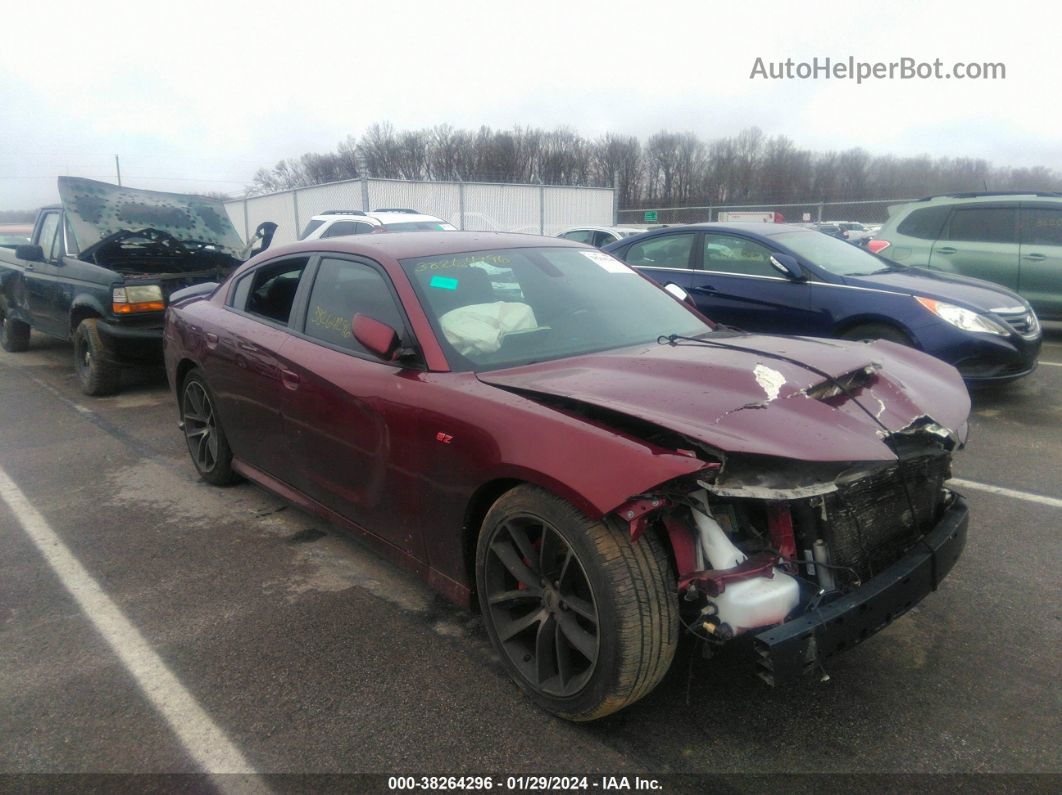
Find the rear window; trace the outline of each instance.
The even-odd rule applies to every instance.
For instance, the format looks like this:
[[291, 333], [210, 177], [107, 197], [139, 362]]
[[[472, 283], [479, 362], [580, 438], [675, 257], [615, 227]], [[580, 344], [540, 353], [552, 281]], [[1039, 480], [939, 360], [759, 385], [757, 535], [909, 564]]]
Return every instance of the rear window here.
[[953, 205], [944, 205], [923, 208], [916, 210], [908, 215], [899, 225], [896, 230], [898, 234], [925, 240], [936, 240], [940, 235], [944, 224]]

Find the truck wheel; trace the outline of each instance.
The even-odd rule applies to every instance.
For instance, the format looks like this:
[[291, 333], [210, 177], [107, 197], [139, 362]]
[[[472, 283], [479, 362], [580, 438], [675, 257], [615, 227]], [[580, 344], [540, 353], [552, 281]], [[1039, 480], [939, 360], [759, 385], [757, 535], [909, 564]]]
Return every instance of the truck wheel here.
[[96, 318], [89, 318], [81, 321], [74, 333], [74, 361], [82, 392], [88, 395], [99, 396], [115, 393], [120, 387], [120, 369], [104, 345], [98, 331]]
[[27, 323], [9, 317], [4, 306], [0, 303], [0, 345], [6, 352], [22, 352], [28, 349], [30, 337], [30, 327]]
[[488, 634], [510, 675], [539, 706], [568, 720], [589, 721], [612, 713], [647, 695], [666, 674], [676, 649], [679, 623], [675, 575], [661, 542], [651, 531], [632, 543], [626, 530], [601, 521], [592, 521], [565, 501], [539, 488], [524, 485], [507, 492], [492, 507], [485, 518], [477, 545], [476, 568], [478, 596]]
[[198, 372], [192, 372], [186, 378], [181, 389], [180, 405], [181, 417], [189, 453], [200, 476], [208, 483], [219, 486], [228, 485], [238, 482], [240, 478], [232, 469], [232, 453], [217, 413], [214, 397], [205, 380]]

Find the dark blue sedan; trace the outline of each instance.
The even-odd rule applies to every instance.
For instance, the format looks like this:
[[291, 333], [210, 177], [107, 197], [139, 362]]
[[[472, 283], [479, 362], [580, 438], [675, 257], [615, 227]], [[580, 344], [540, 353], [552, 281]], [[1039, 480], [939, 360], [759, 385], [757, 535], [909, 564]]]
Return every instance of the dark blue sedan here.
[[1003, 287], [976, 279], [899, 265], [816, 231], [790, 225], [762, 224], [702, 224], [666, 228], [627, 238], [603, 248], [662, 284], [683, 287], [701, 312], [717, 322], [756, 332], [862, 340], [885, 339], [918, 348], [954, 365], [969, 384], [1002, 382], [1022, 377], [1035, 370], [1042, 334], [1036, 315], [1024, 299]]

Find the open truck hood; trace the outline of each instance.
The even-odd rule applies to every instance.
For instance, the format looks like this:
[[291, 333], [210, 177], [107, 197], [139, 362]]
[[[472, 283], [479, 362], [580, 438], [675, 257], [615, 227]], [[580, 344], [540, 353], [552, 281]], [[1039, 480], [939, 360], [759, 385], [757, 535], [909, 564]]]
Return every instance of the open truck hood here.
[[166, 233], [182, 243], [207, 244], [237, 259], [244, 259], [241, 253], [244, 245], [220, 200], [206, 197], [126, 188], [84, 178], [58, 177], [58, 187], [61, 201], [83, 255], [99, 243], [119, 233], [153, 229]]
[[[748, 350], [705, 347], [693, 344], [674, 346], [657, 344], [587, 355], [479, 374], [480, 381], [534, 398], [538, 395], [614, 411], [676, 432], [722, 451], [780, 457], [809, 462], [889, 461], [898, 457], [886, 442], [888, 434], [926, 426], [960, 444], [964, 442], [970, 405], [967, 391], [955, 368], [929, 356], [891, 342], [856, 343], [795, 337], [743, 336], [707, 339]], [[854, 399], [837, 392], [830, 380], [798, 364], [763, 354], [775, 354], [810, 364], [845, 384]]]

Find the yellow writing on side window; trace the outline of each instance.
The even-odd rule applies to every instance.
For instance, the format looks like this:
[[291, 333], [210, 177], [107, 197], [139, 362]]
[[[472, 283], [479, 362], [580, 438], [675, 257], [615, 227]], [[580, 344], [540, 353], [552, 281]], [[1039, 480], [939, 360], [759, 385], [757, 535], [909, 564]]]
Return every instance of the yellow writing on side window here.
[[351, 319], [336, 314], [319, 305], [315, 305], [311, 311], [309, 319], [309, 325], [339, 333], [345, 338], [352, 337], [351, 324]]

